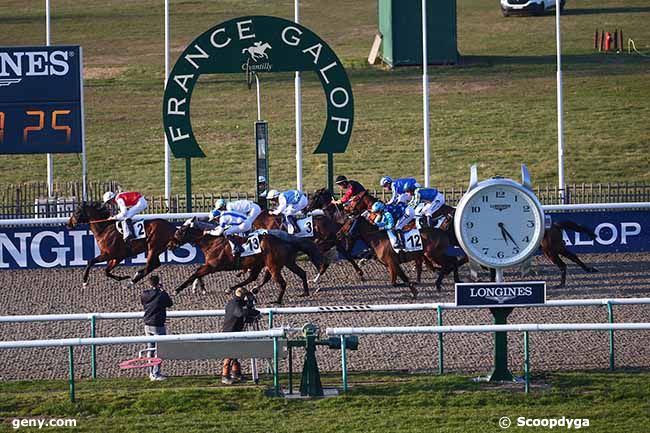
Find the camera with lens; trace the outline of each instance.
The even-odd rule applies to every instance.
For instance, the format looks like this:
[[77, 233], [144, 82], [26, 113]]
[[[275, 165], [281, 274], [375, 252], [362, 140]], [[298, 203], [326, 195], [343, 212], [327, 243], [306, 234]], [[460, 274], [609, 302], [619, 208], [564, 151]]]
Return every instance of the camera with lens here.
[[243, 308], [244, 314], [244, 323], [253, 323], [261, 317], [261, 312], [255, 308], [256, 299], [253, 293], [248, 292], [244, 298], [244, 304]]

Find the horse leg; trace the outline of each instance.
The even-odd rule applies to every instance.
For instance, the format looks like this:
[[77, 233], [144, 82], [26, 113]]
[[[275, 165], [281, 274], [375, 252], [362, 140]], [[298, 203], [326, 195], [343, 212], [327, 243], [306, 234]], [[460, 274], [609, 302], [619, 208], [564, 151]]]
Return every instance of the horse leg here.
[[257, 294], [259, 291], [259, 289], [271, 279], [271, 273], [267, 270], [266, 270], [261, 283], [252, 289], [253, 294]]
[[414, 266], [416, 273], [416, 283], [419, 284], [421, 283], [421, 276], [423, 267], [423, 263], [424, 259], [422, 257], [418, 257], [415, 261], [415, 266]]
[[341, 253], [344, 258], [351, 264], [357, 274], [359, 278], [360, 282], [366, 282], [365, 277], [363, 271], [358, 265], [356, 261], [346, 249], [337, 247], [337, 251]]
[[197, 269], [195, 271], [190, 277], [177, 288], [176, 287], [175, 293], [179, 293], [192, 283], [198, 278], [205, 276], [216, 271], [216, 269], [207, 264], [203, 264]]
[[566, 282], [566, 270], [567, 266], [566, 265], [561, 259], [558, 253], [552, 256], [548, 255], [546, 256], [560, 269], [561, 275], [561, 279], [559, 284], [554, 287], [556, 288], [561, 288], [565, 286]]
[[[290, 263], [284, 264], [287, 268], [301, 279], [303, 286], [303, 293], [298, 296], [304, 297], [309, 296], [309, 291], [307, 278], [306, 273], [295, 261]], [[318, 290], [315, 291], [318, 292]]]
[[418, 292], [416, 288], [415, 287], [415, 283], [411, 282], [408, 277], [404, 272], [399, 264], [397, 264], [397, 274], [400, 278], [409, 288], [411, 292], [413, 299], [417, 299]]
[[586, 272], [590, 273], [594, 272], [598, 272], [598, 269], [594, 267], [586, 265], [586, 264], [579, 259], [577, 255], [571, 252], [565, 248], [564, 248], [560, 250], [559, 254], [567, 258], [577, 264]]
[[231, 292], [235, 290], [240, 287], [243, 287], [247, 285], [256, 280], [260, 273], [263, 267], [261, 266], [257, 266], [259, 267], [251, 268], [249, 275], [246, 279], [235, 285], [231, 287], [226, 290], [226, 293]]
[[199, 277], [193, 282], [192, 287], [192, 293], [195, 294], [198, 292], [197, 288], [200, 288], [201, 294], [206, 294], [205, 284], [204, 283], [203, 279]]
[[143, 278], [161, 265], [159, 255], [153, 252], [149, 252], [147, 262], [144, 268], [137, 271], [129, 283], [129, 287], [132, 287]]
[[268, 269], [273, 279], [278, 285], [280, 289], [279, 291], [277, 300], [273, 303], [277, 304], [281, 304], [286, 290], [286, 281], [283, 277], [281, 273], [281, 267], [274, 264], [270, 265], [272, 266], [268, 266]]
[[100, 262], [104, 261], [108, 259], [108, 254], [103, 253], [91, 259], [88, 263], [84, 271], [83, 276], [83, 288], [87, 287], [88, 283], [88, 277], [91, 267]]
[[129, 278], [128, 276], [124, 276], [118, 275], [111, 273], [112, 270], [119, 265], [120, 260], [118, 259], [112, 259], [110, 260], [109, 260], [105, 269], [105, 275], [110, 278], [117, 281], [121, 281], [125, 280]]

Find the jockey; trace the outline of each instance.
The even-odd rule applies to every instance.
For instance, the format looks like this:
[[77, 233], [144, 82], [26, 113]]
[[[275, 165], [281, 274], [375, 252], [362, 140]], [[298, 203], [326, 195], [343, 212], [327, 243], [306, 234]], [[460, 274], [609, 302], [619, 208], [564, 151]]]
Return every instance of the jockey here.
[[343, 194], [339, 200], [332, 200], [332, 203], [336, 205], [343, 204], [347, 203], [352, 197], [364, 191], [366, 191], [365, 187], [358, 182], [353, 180], [349, 180], [344, 176], [340, 175], [336, 177], [335, 183], [340, 189]]
[[383, 176], [380, 180], [380, 186], [384, 188], [385, 191], [391, 191], [392, 195], [390, 199], [386, 203], [387, 205], [401, 203], [407, 204], [410, 199], [410, 196], [404, 192], [404, 185], [409, 182], [413, 182], [417, 187], [420, 187], [415, 178], [399, 178], [394, 180], [389, 176]]
[[225, 199], [221, 198], [215, 202], [214, 208], [210, 211], [209, 216], [207, 222], [203, 221], [197, 221], [194, 223], [197, 228], [204, 230], [205, 234], [214, 229], [219, 225], [219, 219], [222, 212], [226, 210], [227, 203]]
[[230, 240], [235, 247], [233, 251], [235, 255], [239, 254], [243, 251], [241, 246], [230, 237], [236, 234], [244, 235], [251, 230], [254, 220], [258, 217], [261, 212], [261, 208], [258, 204], [248, 200], [240, 200], [227, 203], [225, 211], [217, 209], [212, 211], [219, 212], [218, 221], [219, 225], [215, 229], [204, 231], [205, 234], [210, 234], [216, 236], [223, 235]]
[[267, 193], [267, 198], [273, 202], [277, 201], [278, 204], [275, 210], [268, 213], [275, 215], [283, 214], [288, 228], [290, 224], [294, 228], [293, 233], [295, 234], [300, 232], [295, 216], [307, 206], [308, 202], [307, 196], [303, 193], [297, 190], [288, 190], [281, 193], [279, 191], [272, 189]]
[[440, 211], [445, 202], [445, 198], [443, 194], [435, 188], [419, 188], [413, 183], [408, 182], [405, 187], [405, 191], [413, 196], [408, 205], [410, 208], [414, 209], [416, 217], [420, 218], [420, 222], [422, 226], [429, 226], [443, 213]]
[[404, 206], [397, 206], [393, 205], [387, 206], [381, 201], [376, 201], [371, 208], [371, 212], [378, 214], [373, 223], [381, 230], [385, 230], [391, 232], [396, 241], [396, 250], [399, 251], [404, 249], [404, 244], [402, 238], [397, 230], [395, 221], [399, 216], [400, 210], [399, 208]]
[[109, 218], [123, 222], [122, 223], [123, 239], [128, 242], [133, 236], [131, 226], [131, 219], [136, 215], [148, 207], [148, 204], [144, 197], [138, 192], [123, 192], [116, 194], [112, 191], [108, 191], [103, 194], [103, 203], [106, 204], [116, 203], [119, 209], [119, 213]]

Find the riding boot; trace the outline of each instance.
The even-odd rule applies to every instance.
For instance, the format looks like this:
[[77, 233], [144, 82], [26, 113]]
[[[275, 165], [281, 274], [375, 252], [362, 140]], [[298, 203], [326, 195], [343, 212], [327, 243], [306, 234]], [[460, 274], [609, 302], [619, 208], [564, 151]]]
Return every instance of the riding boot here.
[[392, 233], [394, 234], [395, 238], [395, 248], [398, 252], [404, 249], [404, 244], [402, 238], [402, 234], [401, 232], [397, 230], [393, 230]]
[[124, 241], [128, 243], [131, 240], [132, 236], [132, 231], [130, 225], [130, 221], [128, 218], [127, 220], [123, 220], [122, 223], [123, 237]]
[[242, 254], [244, 251], [242, 247], [231, 235], [225, 237], [230, 241], [233, 246], [233, 255], [236, 257]]
[[293, 228], [293, 234], [297, 234], [300, 233], [300, 229], [297, 223], [297, 220], [295, 216], [291, 215], [287, 215], [286, 217], [288, 226], [290, 224]]

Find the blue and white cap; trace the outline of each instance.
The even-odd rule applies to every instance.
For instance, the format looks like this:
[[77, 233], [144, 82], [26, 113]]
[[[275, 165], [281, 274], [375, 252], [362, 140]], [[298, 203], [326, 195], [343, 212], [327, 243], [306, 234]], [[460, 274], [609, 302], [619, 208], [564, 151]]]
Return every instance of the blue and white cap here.
[[225, 209], [227, 205], [227, 201], [225, 199], [221, 198], [215, 202], [215, 209], [220, 209], [218, 210]]
[[212, 209], [210, 213], [210, 217], [209, 219], [210, 221], [218, 219], [220, 217], [221, 213], [219, 210], [215, 209]]
[[392, 183], [393, 181], [391, 177], [389, 176], [382, 176], [380, 180], [380, 186], [384, 187], [385, 186]]
[[385, 209], [385, 206], [383, 202], [379, 201], [377, 201], [372, 205], [371, 210], [374, 214], [375, 213], [379, 212]]

